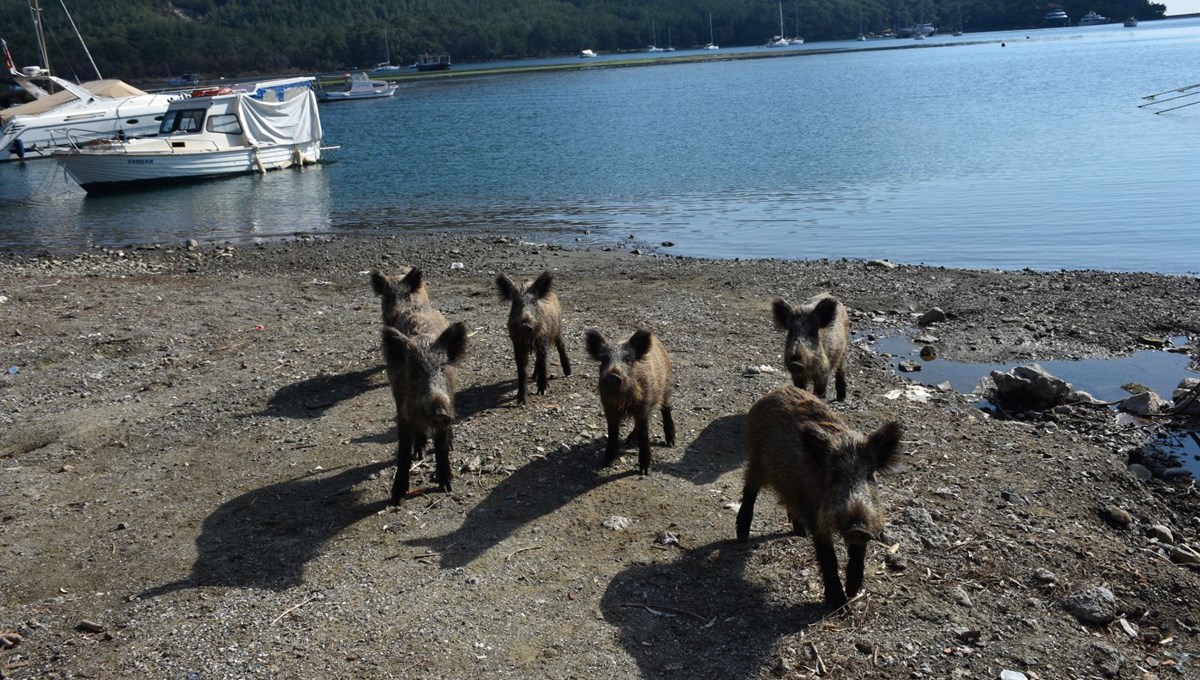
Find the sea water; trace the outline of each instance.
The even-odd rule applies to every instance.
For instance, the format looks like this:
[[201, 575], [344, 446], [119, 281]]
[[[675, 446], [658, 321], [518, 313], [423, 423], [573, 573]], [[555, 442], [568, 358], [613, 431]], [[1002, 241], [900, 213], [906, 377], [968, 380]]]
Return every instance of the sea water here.
[[1047, 270], [1089, 268], [1186, 274], [1200, 272], [1200, 244], [1192, 225], [1200, 209], [1200, 106], [1156, 115], [1143, 96], [1193, 84], [1200, 76], [1200, 18], [1156, 22], [936, 37], [923, 41], [816, 43], [775, 58], [407, 80], [395, 98], [322, 105], [325, 142], [342, 147], [320, 167], [106, 196], [88, 196], [49, 161], [0, 164], [0, 247], [23, 251], [200, 239], [245, 240], [305, 233], [440, 231], [498, 231], [540, 241], [608, 244], [632, 236], [644, 246], [673, 242], [667, 253], [713, 257], [870, 258], [956, 267]]

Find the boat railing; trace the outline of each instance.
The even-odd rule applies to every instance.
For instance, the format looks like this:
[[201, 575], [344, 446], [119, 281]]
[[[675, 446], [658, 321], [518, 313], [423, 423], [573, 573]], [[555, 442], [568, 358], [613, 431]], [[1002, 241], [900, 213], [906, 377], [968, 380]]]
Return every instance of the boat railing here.
[[[168, 137], [135, 137], [130, 139], [112, 138], [98, 138], [82, 139], [72, 138], [67, 146], [73, 149], [82, 151], [93, 150], [101, 150], [107, 153], [174, 153], [188, 151], [218, 151], [222, 148], [212, 139], [187, 139], [186, 142]], [[137, 142], [136, 148], [131, 148], [130, 142]]]

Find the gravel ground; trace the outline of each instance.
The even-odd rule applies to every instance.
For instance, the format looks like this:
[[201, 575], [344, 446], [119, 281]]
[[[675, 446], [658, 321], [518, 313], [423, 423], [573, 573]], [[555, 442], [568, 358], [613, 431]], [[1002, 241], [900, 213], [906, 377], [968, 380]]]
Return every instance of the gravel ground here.
[[[500, 238], [427, 235], [300, 240], [261, 245], [201, 244], [49, 255], [0, 255], [0, 362], [19, 369], [0, 378], [0, 678], [517, 678], [1002, 677], [1200, 677], [1200, 581], [1179, 544], [1200, 546], [1200, 506], [1191, 480], [1139, 482], [1126, 468], [1154, 423], [1119, 424], [1113, 410], [1090, 405], [1002, 420], [978, 408], [978, 397], [934, 388], [926, 402], [895, 395], [907, 384], [870, 346], [864, 335], [910, 332], [918, 315], [937, 305], [950, 317], [932, 328], [940, 357], [961, 361], [1002, 362], [1123, 355], [1145, 347], [1143, 336], [1200, 338], [1200, 279], [1142, 274], [968, 271], [844, 261], [712, 261], [670, 257], [669, 250], [623, 245], [570, 250]], [[896, 419], [904, 424], [903, 465], [880, 482], [888, 530], [868, 551], [865, 593], [841, 612], [826, 612], [811, 542], [790, 534], [782, 509], [763, 498], [747, 546], [733, 542], [744, 455], [744, 414], [754, 401], [786, 379], [768, 305], [775, 295], [797, 301], [827, 290], [846, 302], [857, 337], [849, 359], [849, 395], [832, 408], [859, 431]], [[379, 308], [365, 273], [405, 264], [425, 270], [435, 306], [471, 332], [458, 395], [453, 494], [436, 492], [429, 455], [412, 476], [425, 493], [388, 508], [395, 442], [394, 411], [379, 352]], [[676, 446], [666, 448], [657, 414], [652, 423], [654, 471], [639, 478], [635, 452], [602, 469], [605, 423], [594, 387], [598, 368], [582, 349], [584, 328], [623, 338], [643, 324], [660, 336], [674, 361]], [[566, 379], [552, 356], [550, 391], [518, 407], [504, 304], [491, 286], [497, 272], [529, 279], [544, 269], [555, 271], [575, 374]]]

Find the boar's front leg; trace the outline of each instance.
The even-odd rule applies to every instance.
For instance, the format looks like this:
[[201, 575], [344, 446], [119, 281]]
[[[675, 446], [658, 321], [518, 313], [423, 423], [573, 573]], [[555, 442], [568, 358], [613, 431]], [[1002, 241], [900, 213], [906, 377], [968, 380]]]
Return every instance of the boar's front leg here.
[[525, 404], [527, 392], [527, 383], [528, 353], [524, 350], [527, 348], [518, 346], [514, 342], [514, 352], [517, 368], [517, 400], [518, 404]]
[[668, 405], [663, 405], [661, 409], [661, 416], [663, 420], [664, 435], [667, 447], [673, 447], [675, 444], [675, 424], [673, 418], [673, 414], [672, 407]]
[[835, 379], [836, 397], [838, 401], [844, 401], [845, 399], [847, 387], [845, 370], [844, 366], [839, 366], [835, 373]]
[[848, 544], [847, 549], [848, 556], [846, 580], [846, 596], [851, 599], [858, 593], [862, 586], [864, 573], [866, 544]]
[[831, 539], [827, 536], [813, 535], [813, 541], [816, 554], [823, 579], [825, 604], [832, 609], [837, 609], [846, 604], [847, 600], [840, 581], [836, 552]]
[[754, 508], [759, 489], [758, 483], [752, 483], [748, 471], [747, 481], [744, 487], [740, 508], [736, 518], [737, 540], [741, 543], [748, 543]]
[[604, 463], [605, 466], [612, 465], [618, 456], [620, 447], [619, 438], [619, 432], [620, 418], [613, 415], [607, 415], [608, 434], [606, 448]]
[[436, 477], [440, 490], [448, 493], [452, 491], [451, 484], [451, 474], [449, 458], [449, 452], [453, 438], [453, 425], [447, 425], [444, 429], [437, 431], [434, 436], [434, 444], [436, 467]]
[[391, 494], [391, 504], [395, 506], [400, 505], [402, 499], [408, 493], [410, 478], [410, 468], [412, 463], [413, 447], [413, 438], [406, 424], [398, 421], [398, 438], [396, 462], [397, 467]]

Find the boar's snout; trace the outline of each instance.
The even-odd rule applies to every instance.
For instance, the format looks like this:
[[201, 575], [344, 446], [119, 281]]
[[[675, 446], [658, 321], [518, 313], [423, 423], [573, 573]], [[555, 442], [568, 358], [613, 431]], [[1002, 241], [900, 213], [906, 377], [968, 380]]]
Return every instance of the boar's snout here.
[[869, 531], [867, 527], [860, 525], [849, 527], [843, 534], [843, 538], [848, 545], [865, 545], [874, 539], [874, 535]]
[[532, 339], [534, 332], [534, 326], [532, 322], [527, 320], [522, 323], [519, 327], [519, 332], [521, 336], [528, 339]]
[[623, 382], [622, 376], [618, 373], [614, 372], [610, 372], [601, 377], [601, 384], [608, 388], [619, 388]]

